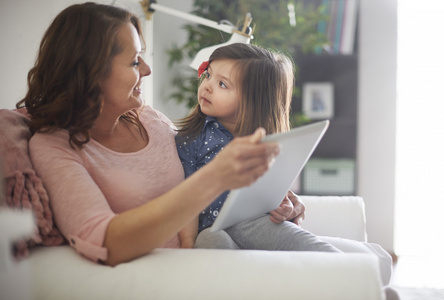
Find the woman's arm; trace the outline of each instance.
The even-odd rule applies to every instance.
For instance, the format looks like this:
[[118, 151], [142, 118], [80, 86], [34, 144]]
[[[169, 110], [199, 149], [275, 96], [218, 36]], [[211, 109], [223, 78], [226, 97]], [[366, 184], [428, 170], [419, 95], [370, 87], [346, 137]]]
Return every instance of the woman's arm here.
[[122, 262], [128, 261], [148, 253], [164, 244], [174, 235], [181, 230], [190, 222], [221, 193], [226, 190], [230, 190], [251, 184], [267, 171], [273, 159], [279, 152], [278, 144], [259, 143], [265, 133], [264, 129], [259, 129], [252, 135], [235, 139], [229, 144], [208, 164], [196, 172], [170, 191], [155, 199], [139, 207], [129, 210], [114, 217], [109, 224], [105, 238], [104, 245], [108, 250], [108, 258], [105, 263], [111, 265], [116, 265]]

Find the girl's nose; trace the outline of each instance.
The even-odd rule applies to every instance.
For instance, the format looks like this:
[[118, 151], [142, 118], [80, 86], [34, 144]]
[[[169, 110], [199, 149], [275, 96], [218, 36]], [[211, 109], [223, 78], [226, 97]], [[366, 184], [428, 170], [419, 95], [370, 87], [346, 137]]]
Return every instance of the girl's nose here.
[[205, 78], [203, 82], [202, 81], [201, 86], [205, 91], [212, 92], [212, 87], [211, 83], [209, 79]]
[[139, 66], [140, 73], [142, 77], [147, 76], [149, 76], [151, 73], [151, 69], [147, 63], [141, 58], [139, 58], [140, 68]]

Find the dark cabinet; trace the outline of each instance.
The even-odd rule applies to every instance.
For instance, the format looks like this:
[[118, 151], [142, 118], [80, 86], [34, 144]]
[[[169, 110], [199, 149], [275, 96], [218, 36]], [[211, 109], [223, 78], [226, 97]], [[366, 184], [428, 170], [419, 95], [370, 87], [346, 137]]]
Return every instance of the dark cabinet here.
[[[330, 120], [330, 126], [321, 142], [313, 154], [313, 157], [328, 158], [348, 158], [353, 159], [356, 157], [357, 135], [358, 71], [358, 59], [357, 55], [305, 55], [297, 58], [296, 63], [298, 66], [298, 76], [296, 84], [301, 90], [301, 96], [303, 83], [312, 82], [328, 82], [333, 84], [334, 90], [334, 116]], [[302, 97], [300, 96], [293, 99], [293, 110], [297, 112], [302, 111]]]

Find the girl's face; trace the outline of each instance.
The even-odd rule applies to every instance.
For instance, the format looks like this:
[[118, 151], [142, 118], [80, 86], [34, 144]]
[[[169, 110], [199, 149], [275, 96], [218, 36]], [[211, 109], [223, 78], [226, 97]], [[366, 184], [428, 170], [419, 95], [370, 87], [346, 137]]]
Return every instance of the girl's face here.
[[151, 69], [144, 61], [141, 56], [141, 43], [136, 29], [130, 22], [122, 26], [119, 30], [117, 36], [122, 51], [113, 58], [110, 74], [101, 83], [102, 92], [104, 101], [102, 113], [115, 114], [118, 116], [142, 105], [143, 102], [142, 97], [141, 81], [142, 77], [147, 76], [151, 73]]
[[240, 94], [240, 90], [237, 84], [237, 79], [234, 61], [230, 60], [215, 60], [217, 61], [212, 61], [204, 75], [205, 76], [198, 90], [198, 102], [203, 113], [207, 115], [215, 117], [221, 123], [231, 132], [235, 134], [233, 131], [237, 120], [237, 113], [241, 97]]

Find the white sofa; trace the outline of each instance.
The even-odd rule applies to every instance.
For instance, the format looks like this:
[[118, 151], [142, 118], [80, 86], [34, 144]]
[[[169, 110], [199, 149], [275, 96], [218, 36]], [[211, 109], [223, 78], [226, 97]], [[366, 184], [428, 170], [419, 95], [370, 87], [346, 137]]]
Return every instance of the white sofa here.
[[[0, 299], [40, 299], [44, 300], [95, 299], [257, 299], [348, 300], [378, 300], [385, 299], [377, 258], [372, 255], [351, 253], [345, 254], [306, 252], [293, 252], [238, 250], [168, 249], [159, 249], [150, 254], [128, 263], [121, 264], [114, 268], [94, 263], [80, 256], [70, 246], [44, 247], [37, 247], [32, 250], [29, 258], [16, 262], [12, 260], [6, 244], [10, 244], [13, 236], [21, 236], [24, 232], [32, 230], [29, 213], [14, 217], [21, 226], [0, 223], [1, 256], [0, 269]], [[303, 227], [319, 235], [335, 236], [362, 241], [366, 241], [364, 205], [361, 197], [301, 196], [307, 210]], [[2, 222], [14, 222], [14, 218], [1, 218]]]

